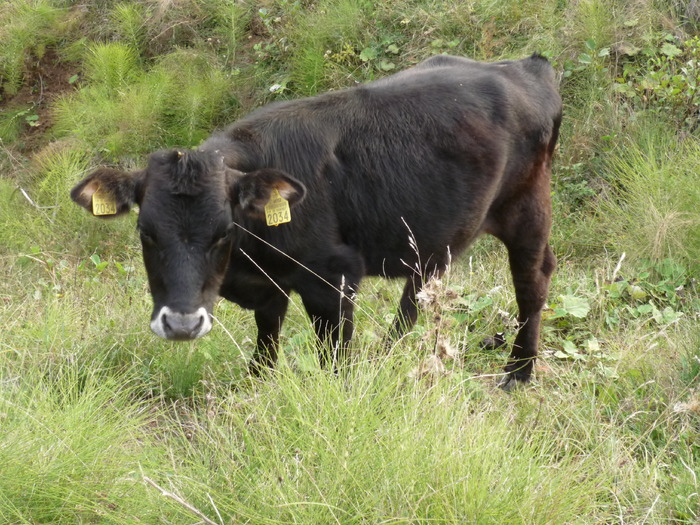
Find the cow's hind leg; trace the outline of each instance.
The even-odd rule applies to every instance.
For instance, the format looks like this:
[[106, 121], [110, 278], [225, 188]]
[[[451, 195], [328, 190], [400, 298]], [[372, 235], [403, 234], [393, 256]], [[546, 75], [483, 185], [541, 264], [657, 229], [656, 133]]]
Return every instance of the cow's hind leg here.
[[546, 300], [551, 276], [557, 262], [551, 248], [547, 244], [538, 248], [531, 248], [517, 247], [512, 243], [508, 248], [511, 269], [519, 312], [518, 317], [519, 330], [513, 345], [509, 361], [505, 369], [508, 374], [501, 383], [502, 388], [509, 389], [519, 382], [528, 382], [531, 376], [537, 352], [541, 320], [541, 313]]
[[433, 278], [440, 278], [445, 272], [448, 264], [440, 262], [431, 264], [424, 269], [422, 275], [416, 272], [410, 275], [407, 279], [399, 304], [399, 308], [389, 336], [394, 339], [400, 338], [404, 333], [412, 328], [417, 320], [419, 308], [417, 296], [424, 284], [428, 282]]
[[530, 380], [537, 352], [541, 321], [541, 313], [547, 297], [551, 277], [556, 265], [556, 259], [548, 243], [551, 220], [551, 206], [548, 185], [543, 191], [522, 195], [520, 199], [501, 210], [497, 216], [505, 218], [495, 233], [503, 241], [507, 248], [519, 312], [518, 317], [519, 330], [512, 348], [511, 354], [506, 369], [507, 375], [500, 384], [505, 389], [511, 389], [519, 382], [523, 383]]
[[398, 311], [389, 336], [393, 339], [398, 339], [408, 330], [412, 328], [416, 321], [418, 316], [418, 309], [416, 296], [422, 287], [423, 281], [422, 277], [417, 273], [411, 275], [406, 281], [400, 301]]

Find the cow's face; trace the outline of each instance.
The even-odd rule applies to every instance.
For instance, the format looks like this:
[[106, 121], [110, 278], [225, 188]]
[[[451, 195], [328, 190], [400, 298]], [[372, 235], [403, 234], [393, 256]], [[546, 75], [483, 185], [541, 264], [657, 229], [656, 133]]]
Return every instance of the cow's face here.
[[300, 201], [306, 192], [302, 184], [278, 170], [262, 170], [246, 174], [225, 167], [221, 156], [216, 152], [188, 151], [163, 151], [151, 155], [146, 169], [133, 174], [103, 168], [88, 176], [72, 190], [71, 196], [75, 202], [96, 214], [101, 213], [94, 206], [95, 201], [108, 203], [106, 209], [115, 213], [99, 217], [115, 216], [127, 212], [134, 203], [139, 205], [138, 227], [141, 239], [144, 260], [154, 305], [150, 328], [161, 337], [173, 340], [191, 340], [207, 334], [211, 329], [212, 308], [228, 266], [229, 257], [236, 235], [245, 235], [236, 226], [232, 216], [238, 207], [241, 216], [264, 221], [264, 209], [274, 189], [292, 205]]

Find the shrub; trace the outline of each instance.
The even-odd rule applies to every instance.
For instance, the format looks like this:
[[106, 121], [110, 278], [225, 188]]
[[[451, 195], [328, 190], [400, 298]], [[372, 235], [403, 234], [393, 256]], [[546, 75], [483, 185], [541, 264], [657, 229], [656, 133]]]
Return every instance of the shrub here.
[[77, 93], [60, 99], [55, 106], [55, 129], [59, 135], [78, 138], [110, 160], [116, 160], [124, 155], [139, 156], [167, 145], [195, 146], [208, 135], [231, 101], [229, 76], [219, 67], [215, 56], [199, 51], [177, 50], [165, 56], [147, 73], [139, 66], [137, 53], [128, 45], [121, 43], [111, 43], [88, 46], [85, 62], [86, 85]]

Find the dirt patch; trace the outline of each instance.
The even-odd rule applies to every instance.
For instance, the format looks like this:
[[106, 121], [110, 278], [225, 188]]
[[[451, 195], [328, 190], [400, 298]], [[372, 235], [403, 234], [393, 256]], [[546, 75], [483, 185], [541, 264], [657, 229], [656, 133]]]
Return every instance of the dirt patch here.
[[[52, 126], [52, 114], [51, 109], [53, 102], [63, 94], [76, 88], [69, 82], [77, 70], [77, 65], [63, 62], [53, 48], [48, 48], [40, 59], [33, 56], [26, 61], [23, 85], [16, 95], [10, 96], [3, 94], [3, 98], [0, 102], [0, 109], [5, 110], [25, 108], [30, 108], [28, 116], [35, 116], [39, 118], [28, 120], [22, 131], [21, 138], [17, 141], [23, 153], [33, 152], [42, 147], [48, 140], [45, 132]], [[29, 125], [30, 121], [36, 125]]]

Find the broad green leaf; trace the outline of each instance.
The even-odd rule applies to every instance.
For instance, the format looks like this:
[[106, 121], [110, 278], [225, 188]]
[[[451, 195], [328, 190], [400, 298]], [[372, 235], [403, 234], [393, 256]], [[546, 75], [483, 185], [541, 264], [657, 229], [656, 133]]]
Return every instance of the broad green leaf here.
[[657, 321], [661, 324], [668, 324], [672, 323], [676, 321], [682, 317], [682, 312], [677, 312], [668, 306], [662, 310], [659, 315]]
[[490, 307], [493, 303], [493, 298], [488, 296], [484, 296], [479, 298], [472, 304], [470, 308], [473, 313], [477, 313], [485, 308]]
[[629, 291], [631, 298], [635, 300], [642, 300], [646, 298], [647, 294], [640, 286], [636, 285], [632, 285], [631, 287], [630, 285]]
[[677, 46], [672, 44], [667, 42], [668, 43], [664, 43], [660, 50], [662, 54], [663, 54], [671, 58], [675, 57], [683, 53]]
[[572, 356], [579, 353], [577, 348], [575, 344], [572, 342], [568, 340], [564, 340], [562, 344], [563, 350], [570, 356]]
[[588, 65], [592, 63], [592, 59], [590, 55], [585, 53], [584, 53], [580, 55], [579, 55], [578, 59], [579, 63]]
[[571, 295], [560, 295], [561, 305], [561, 309], [565, 311], [567, 314], [577, 318], [585, 318], [590, 310], [590, 306], [588, 300]]
[[587, 340], [584, 344], [584, 346], [590, 355], [591, 354], [595, 354], [600, 352], [600, 345], [596, 337], [591, 337], [591, 338]]
[[641, 314], [645, 315], [650, 314], [651, 314], [654, 309], [653, 305], [649, 304], [643, 304], [638, 306], [636, 310]]
[[377, 58], [378, 54], [376, 49], [371, 47], [366, 47], [368, 48], [363, 49], [360, 54], [360, 58], [363, 62], [367, 62], [371, 60], [373, 60]]

